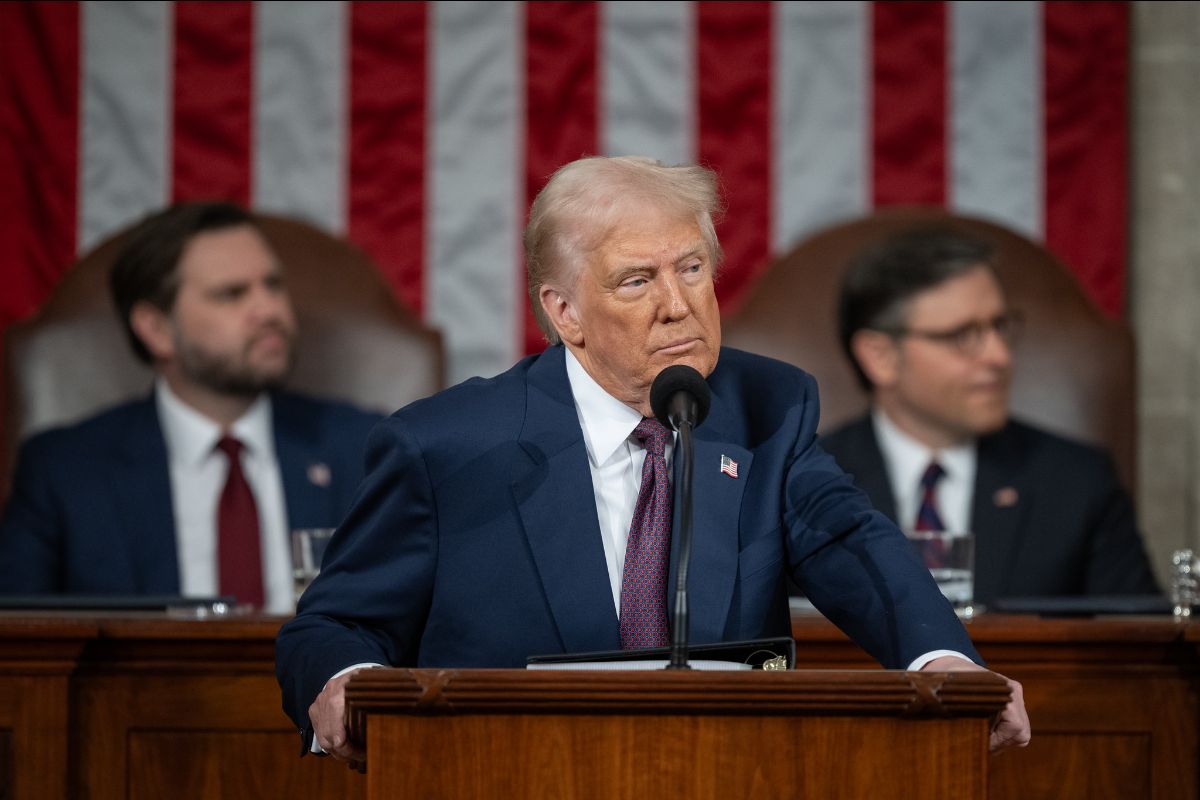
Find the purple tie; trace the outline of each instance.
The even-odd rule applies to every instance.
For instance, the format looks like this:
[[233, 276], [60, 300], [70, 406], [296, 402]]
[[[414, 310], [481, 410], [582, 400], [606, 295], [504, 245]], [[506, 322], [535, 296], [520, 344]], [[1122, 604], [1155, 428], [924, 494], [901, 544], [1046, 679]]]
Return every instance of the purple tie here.
[[621, 587], [619, 628], [621, 648], [626, 649], [667, 646], [668, 642], [666, 598], [672, 518], [672, 496], [665, 456], [665, 447], [673, 434], [656, 419], [643, 418], [632, 434], [643, 444], [646, 451], [641, 484], [629, 532]]

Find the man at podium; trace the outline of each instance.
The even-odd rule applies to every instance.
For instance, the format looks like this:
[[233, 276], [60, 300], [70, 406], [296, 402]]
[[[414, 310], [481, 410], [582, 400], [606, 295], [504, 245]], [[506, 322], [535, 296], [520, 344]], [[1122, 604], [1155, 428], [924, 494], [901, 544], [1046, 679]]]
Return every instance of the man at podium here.
[[[645, 158], [584, 158], [559, 169], [533, 203], [525, 236], [530, 297], [549, 347], [492, 379], [473, 379], [399, 411], [376, 428], [368, 445], [367, 476], [295, 618], [280, 629], [276, 664], [286, 709], [312, 746], [346, 759], [358, 756], [343, 727], [344, 687], [354, 669], [371, 665], [430, 667], [522, 667], [530, 654], [611, 650], [667, 644], [675, 437], [650, 412], [649, 387], [663, 368], [682, 363], [704, 375], [712, 395], [710, 412], [694, 434], [694, 525], [690, 577], [690, 641], [697, 644], [790, 635], [786, 575], [792, 575], [819, 610], [889, 669], [983, 669], [959, 620], [897, 529], [815, 443], [819, 399], [814, 379], [794, 366], [722, 347], [714, 285], [722, 256], [711, 218], [719, 206], [716, 174], [696, 166], [669, 167]], [[1030, 734], [1018, 684], [993, 733], [993, 747], [1025, 744]]]

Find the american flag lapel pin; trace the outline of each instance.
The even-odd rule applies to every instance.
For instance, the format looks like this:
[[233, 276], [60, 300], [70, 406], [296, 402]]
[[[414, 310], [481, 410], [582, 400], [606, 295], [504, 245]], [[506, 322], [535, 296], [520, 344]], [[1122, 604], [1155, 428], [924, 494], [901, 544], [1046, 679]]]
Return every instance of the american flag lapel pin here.
[[722, 454], [720, 462], [720, 471], [725, 474], [733, 478], [738, 478], [738, 463], [727, 455]]

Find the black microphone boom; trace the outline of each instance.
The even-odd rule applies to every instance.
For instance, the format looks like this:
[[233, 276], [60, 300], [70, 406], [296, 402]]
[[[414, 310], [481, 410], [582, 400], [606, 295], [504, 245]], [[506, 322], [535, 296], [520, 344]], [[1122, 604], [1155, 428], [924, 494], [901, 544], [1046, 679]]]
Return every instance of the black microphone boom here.
[[686, 365], [673, 365], [661, 371], [652, 384], [650, 395], [651, 407], [658, 421], [679, 432], [680, 485], [676, 487], [679, 517], [678, 559], [676, 577], [676, 597], [672, 625], [671, 656], [668, 669], [688, 669], [687, 658], [688, 626], [687, 579], [692, 537], [692, 469], [693, 463], [692, 432], [707, 416], [711, 398], [708, 385], [698, 371]]

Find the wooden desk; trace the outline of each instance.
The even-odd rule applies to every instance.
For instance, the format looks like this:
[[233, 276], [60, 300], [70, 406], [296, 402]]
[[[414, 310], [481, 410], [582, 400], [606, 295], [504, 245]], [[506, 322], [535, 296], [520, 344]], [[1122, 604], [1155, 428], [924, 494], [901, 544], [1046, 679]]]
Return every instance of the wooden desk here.
[[145, 798], [181, 800], [193, 798], [364, 798], [364, 778], [343, 766], [313, 757], [299, 759], [300, 738], [281, 708], [280, 693], [274, 677], [274, 641], [281, 619], [180, 620], [142, 617], [0, 616], [0, 798]]
[[[967, 625], [971, 638], [990, 667], [1022, 683], [1033, 729], [1033, 741], [1027, 749], [998, 756], [989, 767], [991, 799], [1082, 798], [1089, 800], [1143, 798], [1178, 800], [1200, 797], [1197, 730], [1200, 713], [1197, 698], [1200, 675], [1200, 624], [1179, 625], [1169, 618], [1040, 619], [1036, 617], [985, 614]], [[793, 634], [797, 641], [798, 668], [856, 668], [873, 662], [823, 617], [793, 616]]]
[[[274, 641], [280, 618], [191, 621], [141, 617], [27, 616], [0, 615], [0, 798], [245, 798], [362, 798], [366, 791], [364, 777], [326, 759], [298, 758], [299, 738], [282, 711], [274, 673]], [[1167, 619], [1046, 620], [986, 615], [968, 625], [972, 637], [993, 668], [1023, 682], [1034, 728], [1034, 744], [1026, 751], [997, 757], [990, 766], [992, 798], [1200, 798], [1197, 773], [1200, 672], [1200, 623], [1180, 626]], [[824, 619], [796, 617], [793, 625], [801, 668], [842, 669], [873, 667], [873, 663]]]

